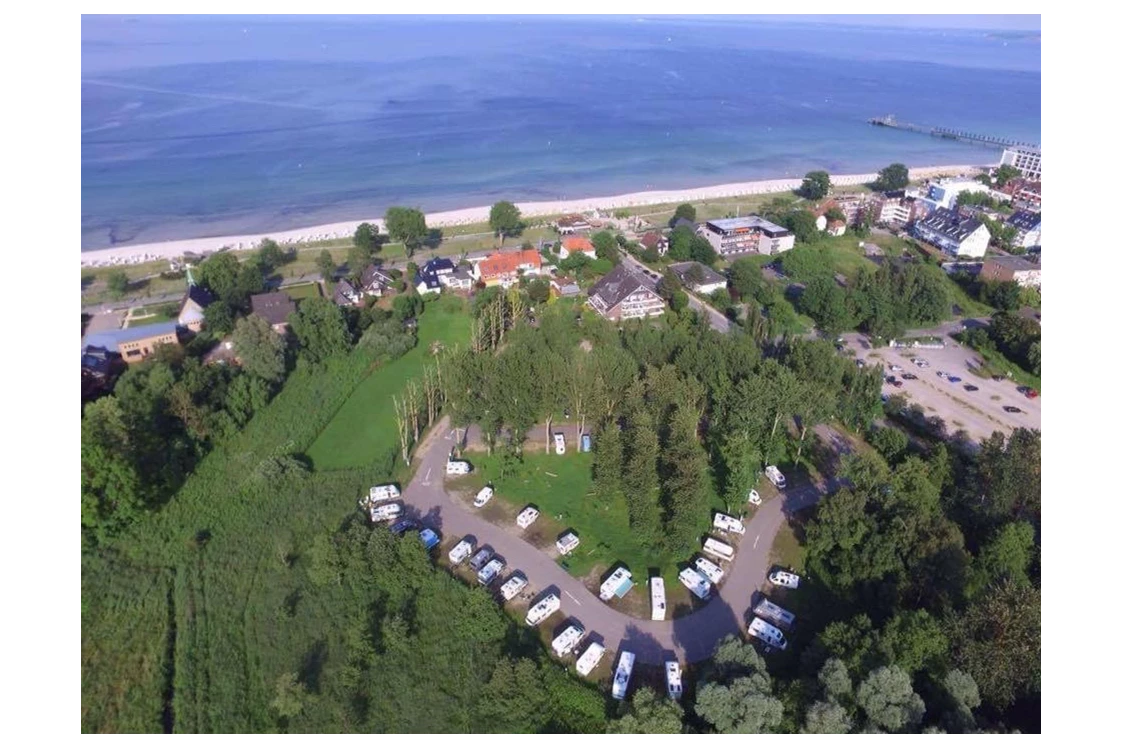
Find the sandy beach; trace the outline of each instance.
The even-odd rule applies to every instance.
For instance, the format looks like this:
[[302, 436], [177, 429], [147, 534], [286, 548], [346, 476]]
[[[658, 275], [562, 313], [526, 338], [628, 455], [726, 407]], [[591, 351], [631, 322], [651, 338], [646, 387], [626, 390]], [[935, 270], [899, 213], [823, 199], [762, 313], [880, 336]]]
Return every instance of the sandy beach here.
[[[368, 217], [349, 221], [254, 235], [210, 237], [134, 245], [81, 252], [83, 268], [137, 263], [181, 257], [187, 252], [202, 254], [225, 248], [237, 251], [254, 249], [266, 236], [284, 245], [350, 237], [360, 223], [369, 222], [385, 229], [381, 218]], [[524, 217], [530, 217], [601, 210], [612, 210], [660, 204], [790, 191], [799, 187], [803, 179], [795, 178], [724, 184], [690, 189], [638, 192], [614, 196], [516, 203]], [[490, 206], [475, 207], [426, 214], [427, 226], [434, 228], [484, 222], [488, 220]], [[977, 172], [982, 166], [948, 165], [910, 168], [911, 178], [921, 178]], [[872, 182], [878, 175], [872, 174], [831, 175], [832, 184], [841, 186]]]

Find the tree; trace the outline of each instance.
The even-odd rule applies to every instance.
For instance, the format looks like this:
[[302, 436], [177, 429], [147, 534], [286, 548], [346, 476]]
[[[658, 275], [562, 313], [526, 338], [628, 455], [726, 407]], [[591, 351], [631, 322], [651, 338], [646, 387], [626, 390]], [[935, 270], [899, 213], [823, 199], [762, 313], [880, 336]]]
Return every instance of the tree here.
[[368, 257], [376, 250], [376, 245], [378, 233], [376, 228], [366, 221], [358, 225], [353, 235], [353, 247], [364, 249]]
[[717, 253], [713, 248], [709, 241], [703, 237], [695, 235], [690, 239], [690, 258], [707, 266], [712, 266], [717, 261], [718, 257]]
[[624, 457], [623, 488], [628, 507], [629, 525], [635, 535], [645, 543], [656, 543], [660, 535], [659, 478], [658, 470], [659, 440], [651, 415], [641, 401], [633, 403], [627, 418], [629, 439], [624, 440]]
[[672, 310], [676, 312], [681, 312], [689, 307], [689, 298], [686, 292], [682, 290], [679, 290], [674, 292], [671, 296], [669, 304]]
[[956, 646], [953, 655], [954, 663], [973, 677], [983, 700], [996, 707], [1006, 707], [1020, 695], [1039, 692], [1041, 668], [1041, 631], [1040, 592], [1032, 587], [1005, 581], [973, 600], [958, 620], [952, 639]]
[[902, 430], [889, 426], [876, 428], [870, 438], [870, 444], [891, 464], [896, 463], [904, 454], [908, 447], [909, 441], [908, 437]]
[[1007, 311], [1017, 311], [1021, 306], [1022, 289], [1016, 281], [999, 281], [997, 282], [984, 282], [980, 284], [979, 295], [982, 301], [1000, 310]]
[[804, 726], [801, 732], [808, 734], [848, 734], [852, 728], [852, 722], [846, 709], [837, 703], [830, 701], [820, 701], [813, 704], [807, 711]]
[[285, 263], [286, 258], [286, 254], [274, 240], [265, 237], [258, 246], [257, 259], [260, 265], [266, 273], [270, 273], [278, 268]]
[[810, 200], [818, 200], [826, 197], [829, 192], [831, 186], [830, 175], [825, 171], [811, 171], [806, 174], [802, 184], [797, 192], [801, 196]]
[[417, 294], [412, 292], [407, 294], [402, 294], [395, 296], [392, 302], [392, 309], [395, 320], [403, 321], [416, 318], [420, 314], [424, 307], [424, 300]]
[[323, 281], [328, 282], [334, 280], [336, 268], [336, 264], [332, 256], [330, 250], [322, 250], [317, 260], [317, 266]]
[[877, 179], [872, 186], [875, 191], [891, 191], [906, 188], [909, 182], [909, 174], [908, 167], [900, 163], [893, 163], [879, 171]]
[[620, 719], [609, 722], [607, 732], [611, 734], [678, 734], [683, 732], [684, 710], [678, 702], [657, 696], [651, 688], [644, 687], [638, 689], [625, 707], [625, 711]]
[[541, 304], [547, 302], [550, 296], [550, 285], [549, 281], [543, 278], [537, 278], [529, 283], [527, 287], [527, 295], [530, 300], [536, 304]]
[[405, 245], [408, 255], [412, 255], [413, 251], [420, 246], [421, 242], [428, 234], [428, 230], [424, 214], [418, 209], [402, 207], [391, 207], [386, 211], [385, 219], [387, 230], [391, 238], [401, 242]]
[[817, 227], [815, 215], [807, 210], [796, 210], [787, 214], [783, 220], [783, 224], [787, 229], [791, 230], [797, 241], [804, 243], [812, 242], [818, 238], [820, 233]]
[[204, 308], [204, 325], [207, 330], [216, 336], [223, 337], [234, 329], [235, 317], [228, 304], [220, 300], [216, 300]]
[[676, 209], [669, 222], [669, 225], [673, 226], [678, 219], [683, 218], [691, 222], [696, 221], [696, 209], [691, 204], [688, 203], [684, 204], [680, 204]]
[[340, 308], [326, 298], [312, 298], [303, 301], [296, 312], [290, 318], [290, 326], [300, 345], [302, 354], [313, 363], [322, 362], [333, 356], [345, 353], [351, 348], [350, 335], [346, 321]]
[[825, 216], [829, 222], [836, 221], [846, 221], [846, 216], [841, 209], [836, 206], [833, 206], [826, 211]]
[[847, 700], [852, 696], [853, 684], [846, 665], [839, 659], [834, 656], [826, 660], [818, 674], [818, 680], [828, 698], [833, 701], [839, 702]]
[[256, 314], [239, 319], [234, 327], [233, 340], [234, 347], [243, 370], [268, 382], [278, 382], [284, 377], [285, 367], [284, 353], [285, 349], [284, 340], [272, 328], [266, 320]]
[[1008, 164], [1003, 164], [998, 167], [994, 176], [995, 187], [1001, 188], [1005, 186], [1010, 180], [1018, 178], [1022, 176], [1021, 172], [1015, 166]]
[[521, 212], [513, 203], [506, 201], [501, 201], [494, 204], [491, 208], [489, 216], [489, 224], [491, 228], [499, 237], [500, 244], [502, 244], [504, 236], [517, 234], [521, 226]]
[[698, 690], [695, 708], [697, 715], [714, 726], [718, 733], [770, 733], [779, 726], [783, 716], [783, 705], [772, 693], [772, 684], [763, 661], [750, 644], [731, 634], [719, 642], [712, 659], [709, 673]]
[[285, 673], [279, 676], [275, 686], [275, 697], [269, 704], [283, 721], [297, 716], [302, 712], [306, 691], [303, 685], [297, 680], [297, 676], [292, 673]]
[[118, 269], [114, 269], [109, 272], [107, 276], [107, 286], [109, 291], [113, 298], [118, 299], [122, 298], [127, 291], [129, 286], [129, 280], [125, 271]]
[[741, 258], [734, 261], [729, 268], [729, 286], [742, 301], [754, 298], [764, 285], [763, 275], [758, 264], [746, 258]]
[[370, 263], [372, 259], [372, 254], [370, 249], [356, 244], [349, 248], [347, 257], [348, 277], [352, 280], [358, 280], [365, 269]]
[[990, 542], [983, 546], [972, 567], [967, 593], [969, 597], [973, 597], [991, 585], [1007, 581], [1026, 586], [1029, 582], [1027, 571], [1034, 554], [1035, 546], [1035, 532], [1032, 525], [1025, 521], [1016, 521], [1004, 525]]
[[880, 728], [893, 732], [918, 725], [923, 717], [925, 709], [924, 701], [914, 692], [908, 673], [895, 665], [875, 669], [857, 689], [857, 702], [872, 724]]
[[618, 264], [620, 260], [619, 253], [619, 246], [614, 237], [609, 231], [602, 231], [593, 235], [591, 239], [598, 259], [604, 259], [610, 261], [614, 265]]

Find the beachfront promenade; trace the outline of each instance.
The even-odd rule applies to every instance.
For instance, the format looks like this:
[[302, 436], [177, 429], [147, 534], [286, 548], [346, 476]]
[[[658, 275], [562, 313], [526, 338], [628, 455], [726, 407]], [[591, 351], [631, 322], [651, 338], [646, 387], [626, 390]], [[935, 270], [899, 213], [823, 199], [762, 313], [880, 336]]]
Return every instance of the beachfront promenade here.
[[[83, 266], [107, 266], [181, 257], [185, 252], [200, 254], [227, 248], [235, 250], [249, 250], [257, 247], [263, 238], [271, 238], [281, 244], [297, 244], [351, 237], [359, 224], [365, 222], [378, 225], [381, 231], [385, 231], [383, 219], [374, 217], [329, 224], [260, 234], [189, 239], [93, 250], [81, 253]], [[691, 189], [638, 192], [614, 196], [516, 203], [524, 217], [537, 217], [600, 210], [609, 211], [642, 206], [726, 198], [760, 194], [789, 192], [801, 186], [802, 177], [715, 185]], [[425, 214], [427, 226], [435, 228], [487, 222], [491, 206], [469, 208]], [[962, 165], [912, 168], [909, 174], [915, 178], [971, 172], [981, 167]], [[842, 186], [865, 184], [876, 180], [877, 174], [831, 175], [832, 184]]]

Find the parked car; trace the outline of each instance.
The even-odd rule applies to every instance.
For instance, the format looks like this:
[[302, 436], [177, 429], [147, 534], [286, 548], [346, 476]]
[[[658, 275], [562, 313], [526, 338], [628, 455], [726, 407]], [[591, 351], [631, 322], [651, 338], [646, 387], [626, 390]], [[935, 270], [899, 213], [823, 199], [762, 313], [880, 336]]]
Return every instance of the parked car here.
[[951, 383], [958, 383], [962, 381], [960, 377], [952, 375], [948, 375], [947, 381]]
[[860, 368], [864, 368], [865, 366], [865, 361], [862, 359], [857, 359], [856, 361], [856, 365]]
[[755, 489], [751, 489], [749, 493], [748, 500], [750, 504], [759, 505], [763, 502], [759, 494]]
[[904, 373], [903, 375], [902, 373], [902, 378], [906, 380], [914, 380], [918, 379], [917, 375], [910, 373]]
[[1002, 407], [1006, 412], [1011, 413], [1022, 413], [1022, 410], [1016, 406], [1008, 405]]
[[911, 360], [917, 367], [921, 368], [925, 368], [931, 365], [927, 361], [922, 358], [915, 358]]
[[948, 377], [947, 373], [942, 371], [937, 371], [936, 374], [937, 377], [945, 379]]
[[903, 367], [902, 367], [898, 365], [894, 364], [890, 366], [890, 371], [895, 372], [899, 372], [903, 371]]
[[904, 386], [904, 382], [895, 378], [892, 378], [890, 382], [891, 385], [899, 388]]
[[494, 495], [494, 489], [490, 486], [485, 486], [478, 492], [474, 501], [473, 502], [473, 507], [480, 508], [487, 504]]
[[401, 535], [410, 530], [418, 528], [417, 522], [409, 519], [401, 519], [390, 526], [390, 531], [397, 535]]
[[785, 477], [775, 465], [766, 466], [765, 473], [766, 477], [770, 480], [777, 489], [784, 489], [786, 486], [786, 481]]
[[1016, 389], [1024, 395], [1029, 399], [1033, 399], [1039, 396], [1038, 395], [1037, 391], [1027, 386], [1020, 386]]
[[973, 392], [978, 391], [979, 388], [977, 386], [970, 384], [966, 384], [965, 386], [964, 384], [964, 389], [969, 392]]
[[1001, 375], [994, 375], [991, 377], [993, 381], [997, 382], [1001, 382], [1005, 381], [1005, 377]]
[[440, 540], [439, 534], [430, 528], [423, 528], [420, 533], [419, 537], [425, 549], [430, 550], [434, 547], [439, 544]]

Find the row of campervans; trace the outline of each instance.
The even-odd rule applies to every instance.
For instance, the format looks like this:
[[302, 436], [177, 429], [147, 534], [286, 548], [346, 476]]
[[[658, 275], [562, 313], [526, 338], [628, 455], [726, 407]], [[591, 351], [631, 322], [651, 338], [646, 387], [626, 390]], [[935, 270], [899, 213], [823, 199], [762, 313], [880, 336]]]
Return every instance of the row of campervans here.
[[[548, 593], [533, 604], [528, 610], [525, 621], [528, 626], [536, 627], [561, 609], [561, 601], [556, 593]], [[552, 640], [552, 649], [559, 658], [567, 656], [576, 649], [585, 635], [584, 627], [573, 622]], [[579, 675], [587, 677], [599, 663], [605, 651], [603, 644], [591, 640], [574, 664]]]
[[[612, 697], [618, 700], [622, 700], [626, 697], [628, 688], [635, 664], [635, 654], [628, 651], [622, 651], [614, 675], [612, 687]], [[675, 660], [669, 660], [664, 663], [665, 680], [668, 696], [675, 700], [681, 699], [683, 691], [683, 683], [681, 665]]]
[[707, 555], [719, 561], [732, 561], [735, 556], [735, 549], [730, 545], [714, 537], [707, 537], [702, 548], [703, 555], [695, 559], [693, 567], [688, 566], [679, 573], [679, 580], [689, 591], [701, 600], [707, 600], [712, 593], [713, 586], [718, 584], [723, 578], [725, 572], [719, 563], [705, 557]]
[[770, 647], [774, 647], [780, 650], [785, 650], [788, 644], [783, 630], [790, 630], [795, 621], [795, 615], [764, 597], [757, 603], [752, 609], [753, 617], [748, 628], [749, 635], [758, 639]]
[[371, 521], [376, 522], [392, 521], [400, 517], [403, 509], [402, 503], [390, 500], [400, 498], [401, 494], [399, 487], [395, 484], [388, 483], [372, 486], [369, 490], [368, 494], [359, 500], [360, 508], [369, 513]]

